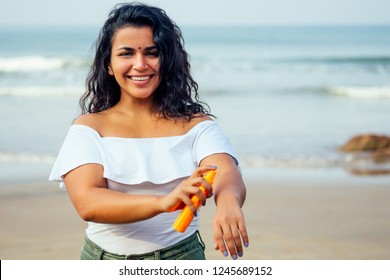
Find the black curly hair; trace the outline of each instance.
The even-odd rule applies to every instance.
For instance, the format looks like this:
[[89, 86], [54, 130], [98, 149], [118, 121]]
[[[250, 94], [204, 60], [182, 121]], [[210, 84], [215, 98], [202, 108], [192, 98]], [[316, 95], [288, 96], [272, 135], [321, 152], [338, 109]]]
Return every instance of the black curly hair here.
[[111, 108], [120, 100], [120, 88], [114, 77], [108, 74], [109, 69], [113, 37], [118, 29], [127, 26], [143, 27], [148, 26], [153, 30], [153, 38], [159, 54], [160, 64], [159, 74], [161, 81], [153, 96], [154, 111], [159, 112], [163, 118], [185, 118], [189, 120], [198, 115], [211, 115], [208, 105], [199, 100], [198, 85], [191, 76], [189, 60], [189, 56], [184, 49], [184, 40], [180, 29], [166, 14], [162, 9], [135, 2], [136, 3], [119, 4], [114, 7], [100, 32], [95, 45], [96, 53], [86, 81], [86, 91], [80, 100], [82, 114], [99, 112]]

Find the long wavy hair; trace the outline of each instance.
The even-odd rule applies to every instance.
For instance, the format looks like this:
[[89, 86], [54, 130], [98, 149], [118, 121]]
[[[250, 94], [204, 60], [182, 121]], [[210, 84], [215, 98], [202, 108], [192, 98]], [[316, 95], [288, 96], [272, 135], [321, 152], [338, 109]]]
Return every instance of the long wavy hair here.
[[211, 115], [208, 105], [199, 100], [198, 85], [191, 76], [189, 60], [189, 56], [184, 49], [184, 40], [180, 29], [166, 14], [162, 9], [139, 3], [119, 4], [114, 7], [100, 32], [95, 45], [96, 53], [86, 81], [86, 90], [80, 101], [80, 106], [83, 114], [100, 112], [114, 106], [120, 99], [120, 88], [114, 77], [108, 74], [113, 38], [117, 30], [126, 26], [142, 27], [147, 26], [153, 30], [153, 38], [159, 54], [160, 65], [159, 72], [161, 82], [153, 95], [153, 102], [154, 110], [159, 113], [165, 118], [185, 118], [189, 120], [199, 114]]

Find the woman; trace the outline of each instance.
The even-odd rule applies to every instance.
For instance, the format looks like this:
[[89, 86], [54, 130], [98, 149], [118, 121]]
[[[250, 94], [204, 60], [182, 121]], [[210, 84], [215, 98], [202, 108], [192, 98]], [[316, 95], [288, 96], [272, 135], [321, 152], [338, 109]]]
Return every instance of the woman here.
[[[74, 122], [69, 131], [50, 175], [50, 179], [58, 181], [66, 188], [73, 204], [81, 217], [89, 222], [80, 259], [205, 259], [204, 246], [198, 232], [198, 214], [184, 233], [176, 232], [172, 226], [180, 211], [170, 211], [178, 204], [189, 206], [193, 213], [197, 211], [190, 199], [191, 195], [197, 195], [203, 204], [207, 198], [198, 187], [202, 184], [209, 194], [213, 194], [217, 208], [213, 224], [215, 247], [226, 257], [229, 253], [233, 259], [243, 255], [243, 247], [248, 245], [248, 238], [242, 210], [246, 192], [241, 176], [235, 154], [228, 141], [203, 104], [198, 101], [197, 85], [190, 75], [190, 67], [187, 54], [183, 48], [183, 42], [180, 30], [161, 9], [141, 4], [120, 4], [112, 10], [99, 35], [96, 45], [96, 55], [87, 80], [87, 89], [80, 101], [83, 112]], [[213, 187], [201, 175], [217, 168]]]

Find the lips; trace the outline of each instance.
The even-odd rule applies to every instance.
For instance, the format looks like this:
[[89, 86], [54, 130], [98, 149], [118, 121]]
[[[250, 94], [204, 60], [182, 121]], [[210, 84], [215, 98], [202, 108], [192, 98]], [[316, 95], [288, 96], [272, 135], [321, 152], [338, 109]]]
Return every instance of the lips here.
[[152, 78], [155, 75], [145, 75], [143, 76], [128, 76], [131, 80], [138, 81], [146, 81]]

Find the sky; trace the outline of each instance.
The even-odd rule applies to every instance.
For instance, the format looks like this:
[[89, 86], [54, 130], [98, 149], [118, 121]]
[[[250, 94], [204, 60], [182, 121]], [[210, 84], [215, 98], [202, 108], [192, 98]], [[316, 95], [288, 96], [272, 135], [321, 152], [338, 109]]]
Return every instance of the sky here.
[[[390, 0], [384, 0], [194, 0], [190, 1], [180, 0], [145, 0], [144, 3], [158, 6], [164, 9], [167, 13], [179, 26], [200, 25], [317, 25], [340, 24], [390, 24]], [[16, 26], [65, 26], [84, 25], [101, 26], [105, 20], [109, 10], [119, 1], [105, 0], [16, 0], [0, 0], [0, 27]]]

